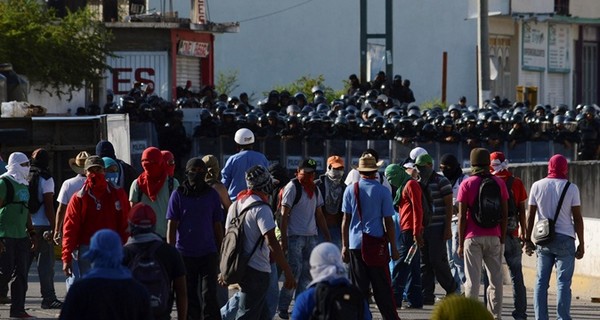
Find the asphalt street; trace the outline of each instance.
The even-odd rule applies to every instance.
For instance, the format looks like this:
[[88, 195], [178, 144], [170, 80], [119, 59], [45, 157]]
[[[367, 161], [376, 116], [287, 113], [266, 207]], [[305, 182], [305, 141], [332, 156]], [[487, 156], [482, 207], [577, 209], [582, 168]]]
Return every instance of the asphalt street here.
[[[29, 314], [37, 317], [40, 319], [57, 319], [61, 310], [50, 310], [41, 308], [41, 300], [39, 282], [37, 276], [37, 272], [33, 266], [29, 274], [29, 286], [26, 299], [26, 310]], [[593, 303], [589, 298], [585, 299], [574, 296], [572, 302], [571, 315], [573, 319], [582, 320], [600, 320], [600, 303]], [[401, 319], [429, 319], [433, 309], [436, 306], [426, 306], [422, 309], [398, 310]], [[60, 260], [55, 263], [55, 287], [57, 295], [60, 300], [64, 300], [66, 294], [65, 277], [62, 272]], [[504, 285], [503, 313], [503, 319], [512, 319], [512, 287], [509, 285]], [[531, 320], [534, 318], [532, 301], [533, 292], [532, 288], [527, 288], [528, 298], [528, 314]], [[550, 315], [552, 319], [555, 312], [556, 298], [555, 294], [550, 293], [549, 297]], [[10, 305], [0, 305], [0, 319], [9, 319], [9, 311]], [[372, 304], [370, 305], [373, 316], [373, 319], [381, 319], [376, 306]], [[437, 297], [442, 297], [443, 293], [443, 289], [437, 285], [436, 290]], [[173, 311], [173, 319], [176, 319], [176, 313]]]

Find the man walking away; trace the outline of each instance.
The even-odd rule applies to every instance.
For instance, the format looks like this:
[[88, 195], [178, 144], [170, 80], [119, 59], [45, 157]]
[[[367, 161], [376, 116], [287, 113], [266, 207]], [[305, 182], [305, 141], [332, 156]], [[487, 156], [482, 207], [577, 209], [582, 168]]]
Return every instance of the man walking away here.
[[[584, 255], [584, 230], [579, 189], [573, 182], [567, 188], [568, 168], [567, 159], [558, 153], [549, 159], [547, 177], [537, 181], [531, 186], [529, 201], [529, 212], [527, 223], [526, 241], [529, 255], [536, 249], [537, 263], [536, 283], [534, 290], [534, 306], [536, 319], [543, 320], [549, 319], [547, 303], [549, 282], [553, 266], [556, 265], [557, 283], [557, 319], [571, 319], [570, 310], [572, 297], [570, 288], [576, 259], [581, 259]], [[554, 219], [560, 197], [565, 187], [566, 190], [562, 205], [558, 210], [558, 217], [555, 222], [555, 237], [549, 244], [537, 244], [537, 248], [530, 242], [536, 214], [538, 219]], [[575, 235], [579, 241], [578, 246], [575, 250]]]
[[[395, 229], [392, 217], [395, 213], [392, 203], [392, 196], [388, 189], [375, 179], [379, 166], [375, 157], [370, 154], [366, 154], [359, 159], [359, 166], [355, 169], [359, 171], [361, 177], [359, 181], [347, 186], [344, 195], [342, 206], [344, 214], [342, 225], [342, 238], [343, 246], [342, 253], [343, 261], [350, 264], [350, 273], [352, 282], [362, 291], [366, 298], [369, 294], [369, 286], [372, 287], [375, 301], [384, 320], [399, 320], [396, 309], [396, 305], [392, 294], [390, 274], [387, 261], [380, 266], [370, 266], [366, 264], [361, 249], [365, 237], [384, 238], [391, 244], [392, 260], [398, 260], [400, 256], [395, 241]], [[368, 252], [367, 254], [379, 255], [379, 252]]]
[[[503, 293], [502, 272], [502, 263], [503, 245], [506, 233], [508, 192], [505, 184], [500, 178], [490, 175], [489, 171], [490, 161], [490, 152], [484, 148], [476, 148], [471, 151], [470, 158], [472, 176], [463, 181], [460, 186], [457, 200], [459, 204], [459, 244], [458, 253], [460, 257], [464, 257], [466, 278], [465, 289], [465, 296], [477, 299], [479, 295], [479, 286], [481, 278], [482, 260], [490, 280], [490, 286], [485, 294], [487, 295], [487, 307], [496, 319], [501, 319]], [[487, 203], [497, 199], [496, 213], [491, 210], [481, 210], [476, 204], [481, 205], [480, 196], [480, 187], [486, 178], [492, 179], [489, 183], [495, 182], [499, 189], [494, 199], [485, 199]], [[481, 226], [476, 219], [480, 213], [488, 217], [493, 213], [501, 216], [495, 226]]]

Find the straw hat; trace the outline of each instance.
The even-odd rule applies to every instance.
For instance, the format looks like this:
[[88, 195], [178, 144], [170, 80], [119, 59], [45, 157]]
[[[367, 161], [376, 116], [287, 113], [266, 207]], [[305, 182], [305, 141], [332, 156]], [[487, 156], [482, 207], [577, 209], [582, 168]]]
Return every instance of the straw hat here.
[[85, 170], [84, 168], [86, 159], [90, 156], [87, 151], [82, 151], [74, 158], [69, 159], [68, 162], [71, 168], [75, 173], [80, 174], [85, 174]]
[[379, 169], [383, 164], [383, 160], [382, 160], [378, 162], [374, 156], [370, 154], [364, 154], [359, 160], [359, 165], [354, 168], [360, 172], [367, 172], [378, 171]]

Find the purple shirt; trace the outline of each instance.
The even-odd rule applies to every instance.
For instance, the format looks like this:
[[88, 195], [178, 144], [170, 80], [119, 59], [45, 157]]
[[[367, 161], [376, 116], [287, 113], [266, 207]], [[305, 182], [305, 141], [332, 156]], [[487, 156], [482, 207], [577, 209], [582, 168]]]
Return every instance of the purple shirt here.
[[218, 193], [214, 189], [210, 188], [208, 192], [198, 197], [191, 197], [185, 196], [178, 190], [172, 193], [170, 198], [166, 216], [167, 220], [172, 220], [179, 221], [179, 225], [176, 233], [176, 243], [175, 247], [179, 250], [182, 256], [193, 257], [201, 257], [218, 251], [217, 246], [215, 242], [214, 223], [223, 221], [223, 211]]
[[[496, 236], [500, 237], [501, 233], [501, 225], [491, 228], [484, 228], [477, 225], [471, 215], [471, 208], [474, 204], [482, 181], [482, 178], [478, 176], [472, 176], [463, 180], [459, 187], [457, 198], [457, 201], [467, 205], [468, 209], [467, 210], [466, 228], [465, 239], [482, 236]], [[508, 200], [509, 196], [505, 183], [501, 178], [494, 176], [491, 177], [499, 184], [501, 191], [501, 198], [504, 200]]]

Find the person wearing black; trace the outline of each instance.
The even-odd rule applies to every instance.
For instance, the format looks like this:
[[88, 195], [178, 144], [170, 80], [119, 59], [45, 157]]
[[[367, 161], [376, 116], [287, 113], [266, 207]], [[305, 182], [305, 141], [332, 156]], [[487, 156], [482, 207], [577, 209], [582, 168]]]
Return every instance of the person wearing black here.
[[578, 160], [596, 160], [600, 158], [600, 143], [598, 142], [600, 138], [600, 121], [596, 117], [596, 111], [593, 106], [584, 106], [582, 109], [583, 119], [580, 120], [578, 124], [578, 130], [580, 137], [580, 150], [578, 153]]

